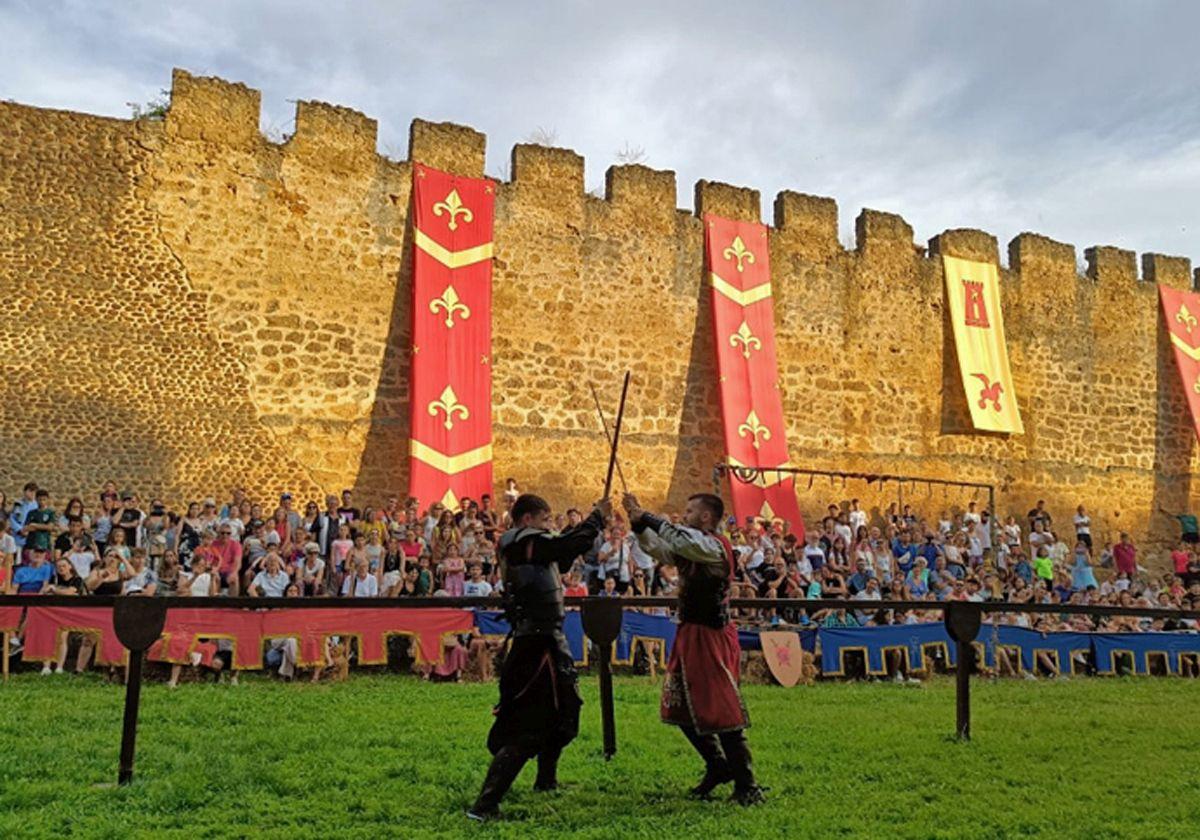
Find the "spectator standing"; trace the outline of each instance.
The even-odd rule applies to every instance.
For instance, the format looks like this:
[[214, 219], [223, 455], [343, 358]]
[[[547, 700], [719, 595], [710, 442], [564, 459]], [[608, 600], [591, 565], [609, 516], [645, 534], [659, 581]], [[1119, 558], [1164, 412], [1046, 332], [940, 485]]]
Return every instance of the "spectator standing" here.
[[49, 553], [57, 519], [54, 512], [49, 506], [48, 502], [49, 492], [43, 489], [38, 489], [35, 493], [35, 507], [25, 514], [22, 534], [25, 538], [25, 551], [38, 550]]
[[1077, 508], [1074, 518], [1074, 523], [1077, 540], [1084, 543], [1090, 552], [1093, 546], [1091, 531], [1091, 520], [1084, 505], [1080, 504]]
[[1119, 574], [1124, 573], [1130, 582], [1137, 573], [1136, 548], [1128, 532], [1121, 532], [1119, 542], [1113, 546], [1113, 557], [1116, 569]]
[[1072, 578], [1071, 589], [1076, 592], [1086, 591], [1090, 588], [1098, 588], [1095, 576], [1091, 566], [1090, 557], [1090, 546], [1081, 538], [1076, 544], [1071, 572]]
[[137, 546], [144, 515], [137, 505], [137, 497], [130, 491], [122, 492], [120, 502], [113, 511], [113, 526], [125, 532], [124, 544], [131, 548]]
[[10, 529], [17, 547], [16, 556], [16, 564], [26, 562], [25, 550], [27, 538], [25, 528], [27, 516], [38, 508], [37, 495], [39, 486], [34, 482], [27, 482], [23, 489], [22, 497], [13, 504], [9, 514]]

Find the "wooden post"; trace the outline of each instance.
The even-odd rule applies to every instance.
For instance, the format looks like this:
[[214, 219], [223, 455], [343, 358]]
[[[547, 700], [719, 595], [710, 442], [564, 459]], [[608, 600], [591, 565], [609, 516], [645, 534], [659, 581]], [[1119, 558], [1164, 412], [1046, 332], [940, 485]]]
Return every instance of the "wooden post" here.
[[944, 623], [949, 636], [956, 642], [956, 736], [963, 741], [970, 740], [970, 675], [973, 668], [975, 651], [972, 643], [977, 636], [981, 625], [982, 612], [979, 604], [971, 602], [947, 602], [944, 611]]
[[10, 655], [10, 633], [6, 631], [2, 634], [3, 654], [3, 661], [0, 670], [2, 670], [2, 678], [5, 683], [9, 680], [10, 665], [9, 661]]
[[127, 785], [132, 781], [133, 773], [138, 717], [142, 679], [142, 668], [144, 651], [129, 651], [123, 726], [119, 763], [118, 785]]

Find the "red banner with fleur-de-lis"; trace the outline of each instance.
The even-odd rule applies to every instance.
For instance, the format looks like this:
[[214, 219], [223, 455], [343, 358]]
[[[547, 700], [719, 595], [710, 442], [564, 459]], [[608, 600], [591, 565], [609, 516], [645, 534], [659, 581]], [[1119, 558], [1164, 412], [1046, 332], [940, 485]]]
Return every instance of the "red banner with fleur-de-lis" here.
[[1183, 391], [1186, 397], [1197, 435], [1200, 439], [1200, 294], [1159, 284], [1160, 302], [1168, 333], [1173, 349]]
[[767, 228], [759, 223], [738, 222], [711, 215], [704, 215], [705, 238], [717, 356], [717, 371], [727, 457], [732, 475], [730, 484], [734, 513], [742, 523], [748, 516], [786, 520], [792, 532], [803, 539], [804, 527], [795, 493], [794, 476], [772, 470], [790, 466], [776, 356]]
[[413, 327], [410, 390], [411, 433], [410, 448], [410, 493], [424, 507], [438, 501], [455, 510], [465, 496], [475, 500], [492, 491], [491, 400], [491, 291], [495, 182], [457, 176], [414, 163], [413, 214], [414, 252], [413, 277]]

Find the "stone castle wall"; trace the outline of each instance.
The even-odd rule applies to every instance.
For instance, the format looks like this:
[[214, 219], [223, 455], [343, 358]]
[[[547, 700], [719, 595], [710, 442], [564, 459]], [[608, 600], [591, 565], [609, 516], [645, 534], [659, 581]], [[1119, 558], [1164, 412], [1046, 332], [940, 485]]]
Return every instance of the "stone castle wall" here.
[[[259, 132], [259, 93], [242, 85], [175, 71], [169, 116], [164, 122], [112, 120], [0, 102], [0, 278], [7, 304], [0, 331], [3, 359], [0, 486], [10, 492], [30, 477], [51, 483], [57, 497], [93, 491], [107, 477], [175, 502], [243, 483], [263, 498], [286, 487], [310, 494], [353, 487], [372, 499], [407, 488], [409, 326], [411, 289], [410, 164], [377, 155], [375, 122], [351, 109], [300, 101], [293, 136], [278, 145]], [[1181, 511], [1194, 503], [1195, 439], [1157, 308], [1156, 282], [1191, 288], [1196, 281], [1186, 258], [1147, 255], [1107, 247], [1088, 248], [1086, 275], [1077, 274], [1076, 248], [1027, 232], [1009, 243], [1001, 273], [1010, 357], [1026, 433], [1011, 437], [972, 433], [943, 305], [940, 253], [1000, 261], [996, 238], [976, 230], [948, 230], [921, 248], [899, 215], [862, 210], [853, 251], [838, 243], [838, 207], [831, 199], [784, 191], [775, 199], [771, 251], [780, 373], [792, 460], [814, 468], [961, 479], [996, 484], [1000, 514], [1025, 512], [1040, 497], [1061, 517], [1085, 501], [1104, 532], [1124, 528], [1159, 543], [1177, 531], [1155, 506]], [[676, 209], [675, 174], [635, 165], [610, 167], [603, 199], [584, 193], [583, 159], [569, 150], [519, 144], [512, 152], [511, 179], [497, 190], [494, 277], [495, 468], [561, 503], [584, 503], [600, 493], [606, 456], [587, 383], [613, 406], [624, 368], [634, 373], [621, 459], [629, 482], [653, 503], [678, 507], [689, 492], [711, 486], [711, 469], [723, 454], [699, 213], [760, 220], [759, 192], [703, 180], [695, 186], [695, 212]], [[485, 137], [467, 127], [413, 121], [408, 159], [471, 176], [483, 175]], [[895, 499], [895, 487], [817, 480], [798, 484], [806, 515], [852, 495], [878, 507]], [[931, 516], [969, 497], [916, 485], [904, 492]]]

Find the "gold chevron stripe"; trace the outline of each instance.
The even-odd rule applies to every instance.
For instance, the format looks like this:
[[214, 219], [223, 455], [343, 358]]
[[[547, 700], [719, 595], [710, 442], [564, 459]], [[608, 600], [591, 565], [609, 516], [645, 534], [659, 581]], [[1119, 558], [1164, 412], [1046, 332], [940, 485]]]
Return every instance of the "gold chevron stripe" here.
[[[755, 468], [756, 469], [761, 469], [765, 472], [753, 481], [749, 483], [764, 489], [780, 484], [794, 476], [790, 474], [776, 473], [772, 475], [768, 473], [774, 468], [768, 467]], [[735, 469], [740, 468], [747, 468], [747, 466], [732, 456], [728, 456], [728, 462], [730, 467]], [[779, 466], [782, 468], [788, 468], [792, 465], [785, 463]]]
[[1194, 361], [1200, 361], [1200, 348], [1196, 348], [1189, 345], [1181, 338], [1172, 332], [1170, 336], [1173, 345]]
[[448, 456], [416, 440], [412, 439], [410, 452], [413, 457], [434, 468], [448, 475], [456, 474], [488, 462], [492, 459], [492, 447], [490, 443], [476, 449], [453, 456]]
[[489, 259], [493, 256], [493, 246], [492, 242], [459, 251], [450, 251], [419, 230], [414, 228], [415, 243], [422, 250], [449, 268], [456, 269]]
[[713, 288], [737, 304], [744, 307], [770, 297], [772, 293], [770, 282], [764, 283], [747, 290], [741, 290], [719, 277], [716, 273], [711, 273], [711, 283]]

